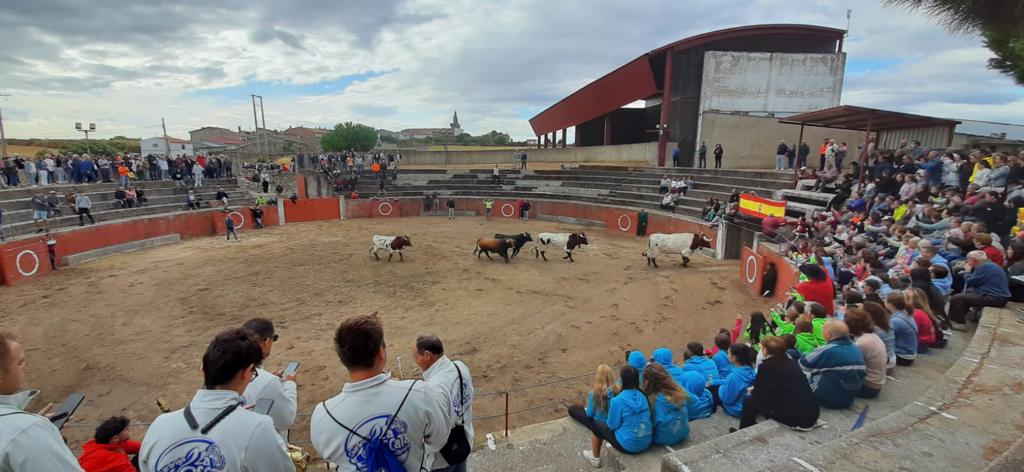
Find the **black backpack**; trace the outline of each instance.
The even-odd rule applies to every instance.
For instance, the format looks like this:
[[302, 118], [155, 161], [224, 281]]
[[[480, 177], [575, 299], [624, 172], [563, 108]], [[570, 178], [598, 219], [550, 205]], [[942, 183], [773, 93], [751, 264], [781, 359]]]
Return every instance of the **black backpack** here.
[[[456, 424], [450, 431], [447, 442], [440, 450], [441, 455], [449, 465], [456, 465], [461, 464], [467, 460], [471, 450], [467, 435], [463, 424]], [[461, 371], [453, 360], [452, 362], [459, 376], [459, 399], [460, 405], [464, 404], [464, 383]], [[460, 420], [464, 420], [464, 409], [462, 414], [459, 415]]]

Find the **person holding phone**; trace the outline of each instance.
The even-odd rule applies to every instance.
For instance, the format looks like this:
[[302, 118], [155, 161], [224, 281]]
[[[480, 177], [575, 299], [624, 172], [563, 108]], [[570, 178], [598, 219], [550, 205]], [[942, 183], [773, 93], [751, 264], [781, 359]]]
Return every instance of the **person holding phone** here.
[[25, 408], [39, 392], [35, 390], [21, 390], [25, 363], [25, 350], [10, 333], [0, 332], [0, 470], [25, 471], [81, 471], [78, 462], [67, 446], [58, 429], [48, 418], [27, 412]]
[[[273, 405], [270, 410], [269, 416], [273, 419], [275, 427], [283, 439], [287, 442], [289, 430], [294, 423], [297, 411], [297, 375], [293, 372], [286, 376], [280, 371], [272, 373], [265, 370], [262, 364], [256, 367], [259, 374], [246, 388], [243, 395], [247, 405], [254, 404], [263, 399], [273, 400]], [[271, 353], [274, 344], [279, 338], [271, 320], [260, 318], [254, 318], [244, 323], [242, 328], [255, 334], [260, 343], [263, 363]]]
[[[242, 395], [249, 383], [259, 376], [258, 366], [263, 358], [259, 340], [252, 332], [242, 329], [231, 329], [216, 335], [203, 354], [201, 371], [205, 388], [199, 389], [185, 408], [160, 415], [150, 426], [143, 439], [139, 457], [140, 471], [178, 470], [180, 464], [216, 464], [224, 470], [259, 472], [287, 472], [296, 470], [289, 457], [286, 445], [277, 432], [272, 419], [244, 408]], [[52, 470], [44, 468], [27, 470]]]

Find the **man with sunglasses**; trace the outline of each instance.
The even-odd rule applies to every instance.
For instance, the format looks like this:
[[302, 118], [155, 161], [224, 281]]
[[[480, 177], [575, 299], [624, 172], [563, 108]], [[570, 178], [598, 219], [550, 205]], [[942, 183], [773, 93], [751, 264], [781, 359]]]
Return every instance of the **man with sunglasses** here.
[[146, 472], [173, 470], [213, 470], [263, 472], [294, 471], [294, 466], [287, 453], [285, 443], [275, 429], [271, 418], [245, 409], [242, 394], [249, 383], [259, 376], [258, 366], [263, 357], [259, 340], [249, 330], [233, 329], [218, 334], [209, 345], [202, 359], [202, 371], [205, 387], [199, 390], [184, 409], [160, 415], [152, 424], [144, 437], [139, 456], [140, 470]]
[[262, 355], [262, 360], [255, 370], [259, 374], [246, 388], [243, 394], [246, 404], [251, 405], [262, 399], [274, 400], [268, 415], [273, 419], [275, 427], [283, 439], [287, 441], [288, 433], [294, 422], [297, 410], [297, 394], [296, 373], [282, 379], [282, 371], [271, 373], [263, 368], [262, 363], [270, 355], [273, 345], [279, 338], [272, 321], [261, 318], [254, 318], [244, 323], [242, 328], [255, 334], [260, 343]]

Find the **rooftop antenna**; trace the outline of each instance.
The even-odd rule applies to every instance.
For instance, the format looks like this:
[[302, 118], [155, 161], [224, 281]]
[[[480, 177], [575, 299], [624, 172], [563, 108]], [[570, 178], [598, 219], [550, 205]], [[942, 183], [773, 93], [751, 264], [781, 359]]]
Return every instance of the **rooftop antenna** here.
[[850, 26], [851, 22], [852, 9], [847, 9], [846, 16], [847, 21], [846, 30], [844, 37], [849, 37]]

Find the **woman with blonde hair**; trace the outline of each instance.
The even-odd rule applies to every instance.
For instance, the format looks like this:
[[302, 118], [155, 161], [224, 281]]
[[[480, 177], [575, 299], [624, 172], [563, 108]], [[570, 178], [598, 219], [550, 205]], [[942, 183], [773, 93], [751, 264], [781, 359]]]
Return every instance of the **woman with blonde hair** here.
[[918, 336], [918, 353], [927, 353], [929, 347], [938, 347], [945, 345], [944, 340], [939, 340], [943, 337], [941, 331], [935, 328], [939, 325], [939, 321], [930, 307], [927, 296], [923, 290], [919, 288], [907, 288], [904, 292], [908, 307], [908, 311], [912, 309], [912, 316], [917, 326]]
[[612, 370], [608, 365], [602, 364], [597, 367], [592, 388], [587, 393], [587, 402], [585, 407], [574, 405], [569, 407], [569, 416], [585, 425], [592, 421], [606, 422], [607, 418], [610, 399], [619, 393], [620, 389]]
[[669, 446], [685, 441], [689, 434], [688, 422], [689, 418], [687, 406], [689, 399], [688, 393], [673, 380], [664, 367], [657, 363], [651, 363], [645, 368], [642, 390], [647, 397], [653, 416], [654, 444]]

